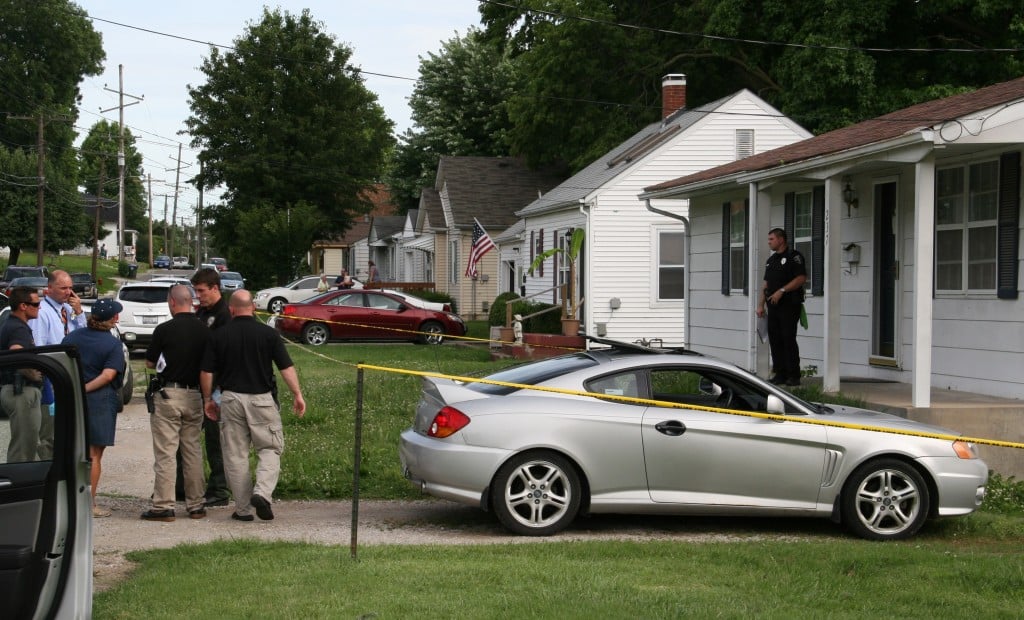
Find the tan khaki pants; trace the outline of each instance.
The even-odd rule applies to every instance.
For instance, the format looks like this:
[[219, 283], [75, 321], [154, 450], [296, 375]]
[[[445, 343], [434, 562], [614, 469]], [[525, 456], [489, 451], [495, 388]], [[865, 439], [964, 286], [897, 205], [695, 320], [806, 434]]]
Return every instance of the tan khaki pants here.
[[[220, 425], [224, 467], [228, 485], [234, 497], [237, 514], [242, 515], [252, 514], [251, 495], [257, 494], [271, 501], [280, 473], [280, 459], [284, 445], [283, 429], [279, 410], [270, 393], [252, 394], [223, 391], [220, 405]], [[257, 458], [254, 484], [249, 465], [249, 454], [250, 446], [255, 450]]]
[[153, 442], [155, 482], [152, 503], [154, 510], [174, 509], [175, 504], [176, 454], [180, 445], [187, 510], [203, 508], [205, 481], [200, 443], [200, 434], [203, 417], [203, 406], [200, 391], [168, 387], [164, 389], [169, 398], [164, 400], [159, 394], [155, 395], [155, 410], [151, 417], [151, 426]]

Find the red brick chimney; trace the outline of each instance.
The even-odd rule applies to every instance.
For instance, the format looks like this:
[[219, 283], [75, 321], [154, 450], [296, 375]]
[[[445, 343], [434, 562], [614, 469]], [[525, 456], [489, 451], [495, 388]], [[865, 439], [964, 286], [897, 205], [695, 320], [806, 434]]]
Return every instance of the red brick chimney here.
[[686, 76], [683, 74], [666, 74], [662, 80], [663, 93], [662, 102], [662, 119], [666, 118], [673, 113], [685, 107], [686, 103]]

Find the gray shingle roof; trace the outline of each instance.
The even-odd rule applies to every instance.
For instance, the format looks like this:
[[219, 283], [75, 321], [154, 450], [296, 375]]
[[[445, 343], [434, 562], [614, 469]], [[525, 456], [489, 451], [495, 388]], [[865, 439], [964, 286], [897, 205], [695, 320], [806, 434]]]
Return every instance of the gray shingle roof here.
[[[435, 187], [439, 190], [446, 186], [455, 229], [471, 228], [475, 217], [486, 230], [501, 230], [516, 222], [515, 212], [558, 185], [565, 177], [548, 170], [531, 170], [522, 158], [494, 157], [445, 156], [440, 159]], [[437, 225], [431, 215], [431, 224]]]
[[890, 140], [927, 127], [940, 127], [967, 115], [1024, 98], [1024, 77], [968, 92], [919, 104], [798, 142], [723, 165], [645, 188], [645, 192], [663, 191], [702, 181], [708, 181], [735, 174], [762, 171]]
[[[595, 190], [603, 186], [625, 170], [638, 163], [651, 149], [663, 143], [653, 137], [660, 132], [664, 132], [666, 140], [679, 134], [741, 92], [733, 94], [691, 110], [685, 108], [674, 113], [663, 120], [650, 124], [616, 147], [546, 194], [538, 198], [516, 214], [520, 216], [528, 216], [577, 204], [583, 198]], [[648, 146], [647, 150], [639, 148], [639, 152], [628, 158], [622, 157], [637, 146], [641, 147]], [[641, 144], [650, 138], [652, 142], [647, 145]]]

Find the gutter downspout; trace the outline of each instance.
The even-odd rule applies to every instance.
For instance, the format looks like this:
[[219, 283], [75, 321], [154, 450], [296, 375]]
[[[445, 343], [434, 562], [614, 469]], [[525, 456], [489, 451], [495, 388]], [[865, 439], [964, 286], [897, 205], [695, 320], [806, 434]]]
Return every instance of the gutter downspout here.
[[684, 304], [683, 308], [684, 316], [684, 325], [683, 344], [684, 348], [688, 348], [690, 329], [689, 330], [690, 307], [689, 303], [690, 297], [690, 254], [691, 248], [690, 240], [691, 230], [688, 217], [676, 214], [654, 207], [651, 203], [651, 198], [644, 199], [646, 209], [651, 212], [660, 215], [682, 222], [684, 229], [685, 248], [684, 285]]
[[[591, 209], [594, 204], [588, 204], [582, 197], [579, 201], [579, 210], [584, 219], [584, 229], [585, 233], [583, 246], [581, 250], [581, 264], [577, 266], [577, 278], [583, 277], [588, 270], [588, 266], [582, 263], [586, 261], [590, 255], [590, 248], [592, 243]], [[578, 292], [583, 301], [582, 308], [581, 324], [584, 333], [589, 334], [593, 333], [590, 328], [591, 320], [591, 304], [587, 303], [588, 299], [593, 299], [591, 288], [592, 284], [592, 278], [586, 277], [584, 283], [584, 288]], [[591, 343], [588, 338], [585, 345], [588, 350]]]

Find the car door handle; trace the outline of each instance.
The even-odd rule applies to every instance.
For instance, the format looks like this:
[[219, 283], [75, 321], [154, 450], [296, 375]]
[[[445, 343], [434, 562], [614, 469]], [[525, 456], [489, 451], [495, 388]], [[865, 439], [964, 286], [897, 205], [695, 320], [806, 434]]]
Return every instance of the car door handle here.
[[0, 488], [5, 488], [13, 486], [13, 482], [11, 480], [7, 479], [0, 479]]
[[685, 433], [686, 429], [685, 425], [683, 423], [676, 420], [671, 420], [662, 422], [655, 425], [655, 429], [663, 434], [670, 436], [679, 436]]

